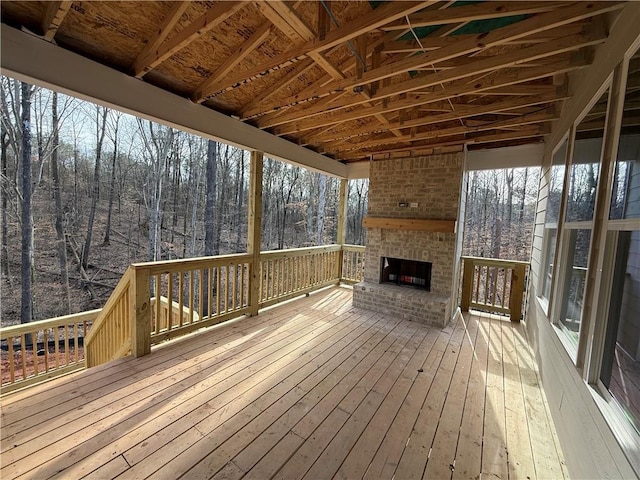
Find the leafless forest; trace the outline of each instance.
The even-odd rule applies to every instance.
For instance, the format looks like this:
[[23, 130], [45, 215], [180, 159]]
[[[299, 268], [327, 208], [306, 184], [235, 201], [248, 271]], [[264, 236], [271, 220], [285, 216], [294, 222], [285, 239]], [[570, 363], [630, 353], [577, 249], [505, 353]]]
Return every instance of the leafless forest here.
[[[129, 263], [241, 252], [246, 251], [249, 152], [202, 138], [60, 94], [1, 77], [2, 125], [2, 212], [2, 321], [3, 325], [48, 318], [102, 306]], [[301, 247], [333, 243], [336, 239], [339, 180], [265, 157], [263, 193], [263, 250]], [[365, 236], [360, 222], [366, 212], [368, 181], [360, 180], [349, 183], [349, 216], [346, 241], [362, 245]]]

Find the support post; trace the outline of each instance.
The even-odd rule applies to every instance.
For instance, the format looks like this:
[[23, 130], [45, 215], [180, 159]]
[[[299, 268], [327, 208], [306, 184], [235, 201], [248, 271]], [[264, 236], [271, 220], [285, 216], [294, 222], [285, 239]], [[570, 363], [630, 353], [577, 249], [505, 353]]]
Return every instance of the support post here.
[[260, 299], [260, 272], [261, 268], [260, 261], [261, 239], [262, 209], [263, 156], [263, 153], [258, 151], [251, 151], [250, 175], [248, 229], [247, 252], [253, 256], [251, 266], [249, 280], [249, 297], [250, 315], [253, 316], [258, 314]]
[[344, 252], [343, 247], [345, 243], [346, 221], [347, 217], [348, 195], [348, 180], [343, 178], [340, 183], [338, 217], [337, 230], [337, 238], [336, 243], [341, 246], [338, 257], [338, 284], [342, 280], [343, 276]]
[[131, 267], [130, 293], [129, 296], [131, 327], [131, 352], [134, 357], [140, 357], [150, 353], [151, 343], [151, 319], [150, 296], [150, 274], [148, 268], [139, 268]]
[[510, 295], [509, 304], [510, 318], [512, 322], [520, 322], [522, 315], [523, 295], [524, 293], [526, 265], [524, 264], [516, 264], [512, 272]]
[[470, 307], [473, 285], [473, 280], [475, 267], [473, 259], [468, 258], [464, 258], [463, 275], [462, 293], [461, 302], [461, 310], [464, 312], [468, 312]]

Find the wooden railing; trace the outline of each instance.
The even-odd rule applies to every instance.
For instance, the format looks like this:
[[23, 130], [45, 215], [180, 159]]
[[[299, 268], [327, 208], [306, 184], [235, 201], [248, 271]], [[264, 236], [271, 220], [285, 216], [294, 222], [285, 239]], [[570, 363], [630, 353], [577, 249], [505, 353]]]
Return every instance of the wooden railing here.
[[365, 246], [353, 245], [342, 245], [342, 260], [341, 281], [346, 283], [353, 284], [363, 281], [364, 277]]
[[462, 257], [464, 261], [461, 306], [462, 311], [467, 311], [471, 308], [501, 314], [508, 314], [512, 321], [521, 321], [522, 315], [526, 270], [529, 263], [516, 261], [474, 257]]
[[2, 346], [2, 394], [33, 384], [85, 368], [84, 340], [91, 325], [102, 310], [98, 309], [75, 314], [3, 328], [0, 331], [0, 338]]
[[230, 255], [134, 265], [137, 270], [146, 270], [149, 276], [149, 289], [153, 295], [149, 299], [151, 307], [151, 320], [150, 336], [152, 345], [184, 335], [200, 328], [206, 327], [249, 312], [249, 276], [252, 256], [247, 254]]
[[339, 262], [341, 249], [340, 245], [325, 246], [261, 252], [260, 257], [260, 270], [259, 274], [260, 284], [259, 295], [261, 309], [262, 308], [329, 285], [339, 283], [340, 279], [340, 266]]
[[131, 308], [133, 307], [131, 295], [131, 285], [135, 280], [135, 272], [130, 266], [121, 279], [95, 321], [85, 340], [86, 357], [87, 367], [92, 367], [127, 355], [131, 348]]
[[[362, 279], [365, 247], [330, 245], [315, 247], [261, 252], [257, 273], [257, 298], [251, 298], [251, 281], [253, 269], [253, 255], [244, 254], [133, 264], [127, 270], [102, 309], [70, 316], [2, 329], [2, 340], [8, 352], [6, 390], [85, 367], [91, 367], [131, 354], [139, 356], [149, 353], [151, 346], [251, 312], [253, 301], [261, 308], [343, 281], [353, 283]], [[54, 350], [40, 347], [46, 337]], [[45, 361], [34, 362], [39, 350]], [[81, 341], [85, 349], [75, 348]], [[52, 342], [56, 335], [61, 341]]]

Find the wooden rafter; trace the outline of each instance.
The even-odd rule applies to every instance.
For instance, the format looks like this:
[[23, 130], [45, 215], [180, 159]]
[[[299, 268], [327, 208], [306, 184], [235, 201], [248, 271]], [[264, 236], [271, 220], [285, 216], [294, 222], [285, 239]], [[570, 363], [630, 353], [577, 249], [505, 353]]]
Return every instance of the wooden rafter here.
[[[596, 32], [594, 33], [567, 37], [554, 42], [534, 45], [525, 49], [520, 49], [505, 55], [478, 58], [470, 61], [465, 65], [458, 68], [438, 72], [380, 88], [372, 100], [377, 100], [410, 92], [414, 90], [427, 88], [463, 79], [482, 73], [490, 72], [500, 69], [507, 68], [524, 61], [548, 57], [575, 50], [600, 43], [606, 38], [604, 32]], [[318, 107], [310, 107], [301, 111], [296, 111], [281, 117], [269, 123], [258, 121], [258, 125], [263, 128], [275, 126], [284, 123], [326, 114], [326, 109]], [[332, 114], [338, 110], [355, 106], [365, 102], [353, 97], [332, 107]]]
[[375, 154], [378, 156], [403, 152], [407, 152], [411, 154], [429, 149], [458, 146], [462, 144], [470, 145], [528, 138], [540, 137], [549, 132], [549, 129], [544, 127], [526, 127], [516, 131], [503, 133], [487, 133], [472, 137], [457, 136], [446, 140], [439, 140], [385, 149], [378, 149], [374, 152], [366, 151], [353, 151], [349, 153], [341, 154], [340, 158], [344, 160], [355, 160], [368, 159]]
[[[370, 148], [375, 146], [432, 139], [450, 136], [506, 128], [519, 127], [526, 125], [549, 122], [558, 118], [557, 113], [541, 112], [516, 117], [497, 121], [486, 121], [482, 124], [474, 126], [462, 125], [456, 127], [442, 128], [437, 128], [426, 132], [418, 133], [414, 135], [408, 134], [401, 137], [396, 137], [378, 138], [358, 142], [357, 148]], [[343, 147], [336, 145], [328, 144], [323, 147], [333, 153], [348, 149], [348, 143]]]
[[163, 43], [156, 49], [152, 50], [134, 64], [134, 72], [136, 76], [141, 76], [157, 66], [188, 45], [230, 17], [243, 7], [244, 3], [240, 1], [228, 1], [218, 3], [209, 9], [190, 24], [184, 28], [169, 40]]
[[[471, 38], [477, 38], [477, 34], [466, 34], [441, 37], [427, 37], [420, 39], [420, 44], [415, 40], [398, 40], [385, 43], [382, 49], [382, 53], [388, 54], [399, 53], [413, 53], [432, 50], [449, 46], [463, 40]], [[540, 32], [510, 41], [506, 41], [504, 45], [517, 45], [552, 41], [559, 37], [576, 34], [580, 33], [583, 29], [581, 22], [561, 27]]]
[[[404, 122], [398, 122], [391, 125], [396, 128], [410, 128], [436, 124], [452, 120], [486, 114], [514, 110], [519, 108], [550, 103], [569, 97], [565, 89], [560, 90], [554, 87], [557, 91], [550, 93], [528, 97], [516, 98], [509, 98], [485, 105], [465, 105], [457, 106], [455, 111], [435, 115], [431, 115]], [[328, 133], [314, 137], [317, 142], [326, 142], [341, 139], [356, 137], [378, 132], [381, 130], [375, 126], [367, 126], [365, 127], [351, 128], [345, 132]]]
[[[533, 14], [551, 11], [568, 2], [553, 2], [549, 1], [527, 2], [500, 2], [488, 1], [475, 4], [453, 8], [449, 8], [435, 12], [430, 12], [427, 14], [417, 13], [410, 16], [409, 20], [413, 28], [439, 25], [480, 20], [519, 15]], [[384, 26], [383, 30], [387, 30], [407, 29], [407, 24], [404, 19]]]
[[47, 8], [42, 23], [43, 38], [48, 41], [52, 41], [59, 28], [72, 5], [73, 1], [53, 1], [48, 3]]
[[[360, 86], [444, 61], [471, 54], [477, 51], [500, 45], [536, 33], [554, 28], [602, 13], [621, 8], [619, 3], [601, 3], [595, 4], [583, 2], [545, 14], [541, 14], [511, 25], [497, 29], [487, 34], [482, 34], [430, 52], [407, 58], [365, 73], [359, 80], [353, 76], [304, 93], [310, 98], [319, 98], [339, 91], [350, 90]], [[304, 99], [297, 96], [290, 100], [298, 103]], [[399, 91], [393, 94], [403, 93]], [[379, 91], [376, 96], [380, 95]]]
[[262, 77], [267, 73], [295, 63], [315, 52], [322, 52], [341, 44], [371, 30], [375, 29], [436, 2], [436, 0], [425, 0], [421, 1], [399, 2], [390, 2], [374, 10], [370, 14], [362, 16], [327, 33], [323, 41], [312, 40], [300, 45], [244, 72], [229, 76], [211, 87], [208, 92], [203, 93], [208, 96], [216, 94]]
[[[294, 41], [311, 41], [315, 39], [317, 35], [311, 28], [296, 12], [292, 6], [282, 1], [258, 2], [258, 6], [262, 12], [271, 22], [275, 27], [279, 29], [288, 37]], [[335, 80], [345, 79], [344, 73], [320, 52], [312, 52], [308, 55]]]
[[315, 67], [315, 62], [309, 58], [298, 63], [287, 74], [284, 78], [275, 82], [269, 87], [259, 93], [254, 100], [242, 107], [239, 113], [242, 117], [246, 118], [247, 112], [259, 107], [261, 103], [266, 101], [275, 94], [284, 89], [302, 75], [306, 73], [311, 69]]
[[174, 2], [171, 8], [161, 24], [156, 30], [136, 59], [132, 68], [136, 76], [140, 77], [146, 72], [142, 69], [139, 69], [139, 66], [142, 61], [159, 47], [166, 38], [173, 30], [179, 20], [191, 2], [187, 1]]
[[234, 69], [237, 65], [243, 61], [245, 57], [253, 51], [267, 39], [271, 31], [271, 23], [265, 22], [244, 42], [236, 49], [234, 53], [229, 56], [225, 62], [221, 65], [197, 88], [192, 97], [193, 102], [201, 103], [205, 98], [202, 93], [208, 86], [217, 82]]
[[412, 95], [403, 100], [389, 102], [386, 106], [378, 105], [374, 107], [357, 109], [320, 119], [310, 118], [300, 121], [296, 121], [274, 128], [273, 132], [279, 135], [284, 135], [319, 127], [325, 125], [332, 125], [368, 117], [377, 113], [403, 109], [449, 99], [468, 94], [476, 94], [494, 88], [516, 84], [544, 78], [585, 67], [590, 63], [590, 59], [581, 54], [577, 54], [560, 60], [549, 66], [505, 72], [495, 76], [471, 83], [464, 81], [453, 82], [444, 90], [439, 89], [430, 95]]

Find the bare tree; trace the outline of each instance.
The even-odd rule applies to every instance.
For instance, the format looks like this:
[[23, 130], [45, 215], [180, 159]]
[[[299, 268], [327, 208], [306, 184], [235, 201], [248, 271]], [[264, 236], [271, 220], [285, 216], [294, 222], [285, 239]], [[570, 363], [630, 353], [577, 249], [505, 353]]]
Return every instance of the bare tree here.
[[90, 251], [93, 228], [98, 199], [99, 199], [100, 168], [102, 152], [102, 148], [106, 130], [106, 123], [108, 111], [106, 107], [102, 107], [96, 106], [96, 151], [91, 201], [91, 205], [88, 219], [85, 243], [82, 253], [82, 267], [86, 270], [88, 267], [88, 262]]
[[22, 152], [21, 158], [22, 198], [22, 265], [21, 269], [22, 281], [21, 312], [21, 323], [32, 322], [33, 314], [32, 276], [33, 270], [33, 223], [31, 207], [31, 196], [32, 192], [31, 179], [31, 106], [32, 86], [22, 81], [21, 88]]
[[57, 93], [53, 91], [52, 102], [52, 141], [51, 164], [52, 183], [55, 206], [55, 226], [57, 241], [61, 280], [65, 295], [66, 314], [71, 312], [71, 302], [67, 264], [65, 233], [63, 226], [63, 214], [60, 187], [60, 181], [58, 163], [59, 139], [58, 97]]
[[110, 231], [111, 227], [112, 213], [115, 191], [116, 169], [116, 165], [118, 157], [118, 134], [119, 124], [122, 117], [122, 114], [118, 112], [113, 112], [113, 133], [112, 137], [113, 145], [113, 151], [111, 169], [111, 174], [109, 190], [108, 208], [107, 213], [107, 218], [103, 243], [105, 245], [109, 245], [110, 239]]

